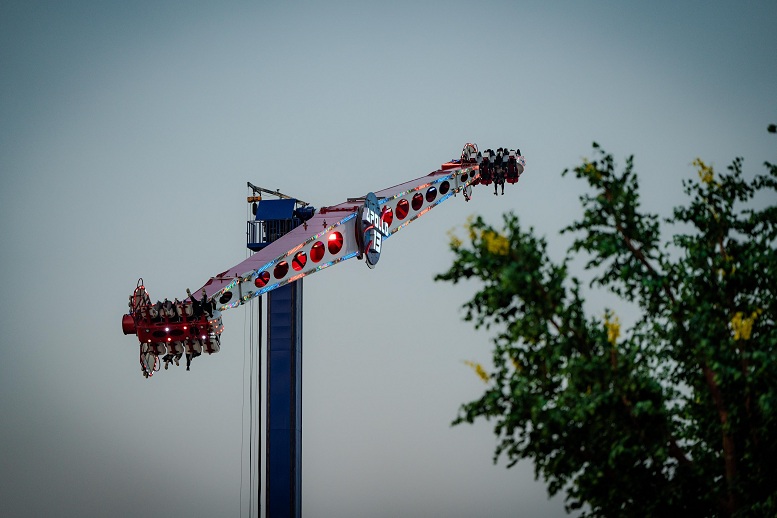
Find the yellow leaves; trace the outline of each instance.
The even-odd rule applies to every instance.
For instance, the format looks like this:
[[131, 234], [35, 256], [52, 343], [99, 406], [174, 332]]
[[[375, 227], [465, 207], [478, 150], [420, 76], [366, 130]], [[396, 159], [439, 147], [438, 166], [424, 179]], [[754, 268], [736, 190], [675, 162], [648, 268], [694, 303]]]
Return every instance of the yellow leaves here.
[[[510, 243], [508, 238], [504, 235], [496, 231], [489, 229], [481, 230], [475, 223], [474, 216], [467, 217], [467, 222], [464, 226], [467, 231], [470, 241], [476, 246], [479, 239], [487, 252], [494, 255], [500, 255], [505, 256], [509, 254], [510, 250]], [[455, 229], [450, 229], [448, 233], [450, 247], [455, 250], [459, 250], [463, 244], [462, 240], [455, 233]]]
[[730, 323], [733, 333], [733, 339], [736, 341], [745, 340], [749, 340], [751, 336], [753, 324], [762, 311], [759, 309], [752, 312], [749, 317], [745, 317], [743, 312], [737, 312], [732, 318]]
[[717, 271], [718, 275], [721, 280], [723, 279], [728, 275], [730, 276], [735, 274], [736, 272], [736, 266], [732, 266], [729, 272], [724, 269], [720, 267]]
[[607, 332], [607, 339], [610, 344], [614, 346], [616, 342], [620, 335], [620, 323], [619, 318], [612, 313], [608, 311], [605, 314], [605, 318], [604, 325]]
[[482, 232], [482, 240], [487, 250], [494, 255], [508, 255], [510, 248], [509, 240], [503, 235], [493, 231], [487, 230]]
[[584, 161], [582, 169], [583, 173], [589, 177], [593, 177], [598, 180], [602, 177], [601, 173], [599, 172], [595, 164], [584, 158]]
[[481, 364], [476, 362], [470, 361], [464, 361], [465, 365], [466, 365], [473, 369], [474, 371], [483, 382], [487, 383], [491, 377]]
[[451, 248], [455, 250], [460, 249], [463, 243], [459, 237], [455, 234], [453, 229], [450, 229], [447, 234], [449, 238], [449, 243]]
[[590, 175], [596, 172], [596, 168], [594, 164], [593, 164], [587, 160], [584, 160], [583, 170], [585, 174]]
[[471, 225], [468, 225], [470, 236], [473, 242], [479, 237], [488, 252], [495, 255], [509, 255], [510, 245], [509, 240], [503, 235], [495, 231], [488, 229], [479, 231]]
[[477, 236], [476, 230], [473, 225], [474, 223], [474, 219], [475, 219], [474, 215], [471, 215], [467, 217], [465, 226], [468, 230], [470, 240], [474, 242]]
[[708, 185], [712, 184], [714, 179], [714, 172], [712, 167], [707, 165], [704, 161], [697, 157], [691, 164], [696, 167], [701, 181]]

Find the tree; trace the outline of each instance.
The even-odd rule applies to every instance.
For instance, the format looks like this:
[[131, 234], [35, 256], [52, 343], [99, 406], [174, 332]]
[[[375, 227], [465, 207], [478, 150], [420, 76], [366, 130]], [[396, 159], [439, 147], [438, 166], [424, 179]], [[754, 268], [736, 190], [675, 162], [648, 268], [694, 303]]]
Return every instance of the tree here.
[[[581, 509], [584, 516], [652, 516], [683, 511], [687, 516], [777, 516], [777, 333], [774, 320], [777, 313], [777, 206], [755, 209], [753, 199], [777, 191], [777, 166], [766, 163], [767, 173], [745, 180], [739, 157], [721, 175], [698, 158], [694, 163], [700, 180], [683, 182], [687, 203], [662, 222], [657, 215], [642, 211], [632, 156], [618, 173], [612, 156], [593, 143], [595, 158], [571, 170], [593, 191], [580, 197], [584, 215], [563, 230], [575, 236], [566, 258], [556, 265], [548, 256], [546, 240], [521, 227], [517, 215], [506, 213], [502, 230], [494, 228], [479, 217], [469, 222], [467, 243], [452, 235], [451, 248], [456, 258], [449, 270], [435, 279], [455, 283], [467, 279], [478, 280], [479, 291], [464, 306], [466, 319], [478, 328], [493, 329], [493, 372], [473, 363], [488, 386], [481, 398], [463, 405], [454, 425], [482, 418], [494, 421], [497, 444], [494, 462], [504, 455], [510, 467], [523, 458], [534, 461], [535, 475], [546, 480], [550, 495], [565, 491], [567, 510]], [[635, 323], [624, 331], [615, 310], [587, 316], [581, 281], [570, 273], [570, 262], [576, 258], [587, 259], [585, 270], [593, 279], [588, 288], [609, 290], [640, 314]], [[666, 229], [674, 233], [670, 240], [661, 239]]]

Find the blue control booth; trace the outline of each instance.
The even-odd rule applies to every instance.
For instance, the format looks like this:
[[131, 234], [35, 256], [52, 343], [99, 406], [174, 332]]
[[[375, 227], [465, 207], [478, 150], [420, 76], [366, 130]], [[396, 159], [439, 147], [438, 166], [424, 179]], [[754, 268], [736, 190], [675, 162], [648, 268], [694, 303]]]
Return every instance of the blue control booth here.
[[252, 208], [255, 217], [247, 222], [247, 247], [255, 252], [260, 250], [269, 244], [302, 224], [314, 214], [315, 209], [296, 199], [289, 198], [273, 200], [263, 200], [253, 203]]

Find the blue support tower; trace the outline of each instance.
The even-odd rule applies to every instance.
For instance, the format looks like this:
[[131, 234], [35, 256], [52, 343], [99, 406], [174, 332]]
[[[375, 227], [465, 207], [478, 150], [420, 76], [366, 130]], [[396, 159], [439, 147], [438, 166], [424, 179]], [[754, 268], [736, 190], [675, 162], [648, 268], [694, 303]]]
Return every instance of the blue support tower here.
[[[266, 334], [267, 353], [266, 360], [266, 408], [265, 449], [262, 451], [260, 438], [258, 451], [264, 452], [265, 464], [264, 488], [259, 487], [259, 503], [264, 490], [266, 516], [273, 518], [301, 518], [302, 446], [302, 280], [284, 285], [267, 293]], [[253, 217], [247, 224], [247, 247], [256, 253], [300, 225], [313, 214], [314, 209], [297, 199], [249, 184], [255, 195], [262, 192], [281, 198], [268, 200], [257, 196], [248, 199], [254, 202]]]
[[297, 281], [268, 293], [267, 324], [267, 395], [266, 460], [266, 508], [268, 518], [299, 518], [301, 514], [302, 448], [302, 281]]

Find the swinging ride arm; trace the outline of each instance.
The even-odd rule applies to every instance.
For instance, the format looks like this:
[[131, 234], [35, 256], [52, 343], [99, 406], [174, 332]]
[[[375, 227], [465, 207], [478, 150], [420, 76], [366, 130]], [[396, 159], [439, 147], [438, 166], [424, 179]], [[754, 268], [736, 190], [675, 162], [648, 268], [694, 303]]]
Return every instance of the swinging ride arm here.
[[[352, 258], [363, 259], [371, 269], [377, 265], [384, 242], [409, 224], [450, 198], [460, 194], [469, 202], [473, 186], [494, 184], [495, 195], [499, 186], [504, 190], [504, 183], [516, 183], [525, 167], [525, 159], [518, 150], [498, 149], [496, 153], [489, 149], [481, 153], [474, 144], [466, 144], [459, 159], [445, 163], [438, 169], [425, 176], [316, 210], [306, 203], [281, 193], [248, 184], [254, 194], [247, 201], [262, 206], [261, 193], [269, 194], [296, 204], [294, 228], [279, 237], [257, 245], [257, 251], [242, 262], [210, 278], [200, 289], [181, 300], [152, 302], [141, 279], [130, 297], [130, 312], [123, 316], [122, 327], [125, 334], [136, 334], [140, 345], [141, 369], [147, 378], [159, 369], [161, 356], [166, 368], [186, 355], [188, 364], [192, 358], [204, 352], [211, 354], [220, 350], [220, 335], [223, 330], [221, 313], [248, 302], [255, 297]], [[265, 222], [248, 222], [261, 225], [266, 231]]]

